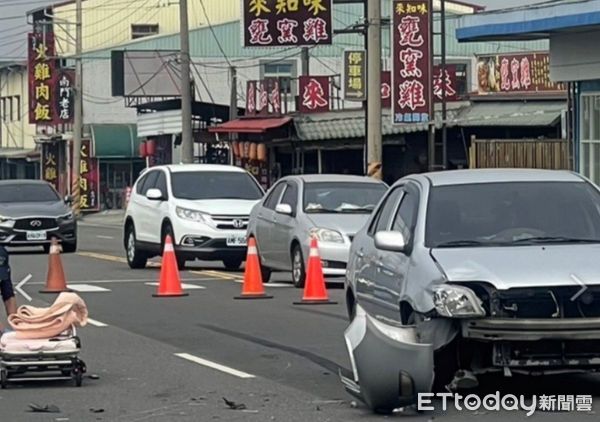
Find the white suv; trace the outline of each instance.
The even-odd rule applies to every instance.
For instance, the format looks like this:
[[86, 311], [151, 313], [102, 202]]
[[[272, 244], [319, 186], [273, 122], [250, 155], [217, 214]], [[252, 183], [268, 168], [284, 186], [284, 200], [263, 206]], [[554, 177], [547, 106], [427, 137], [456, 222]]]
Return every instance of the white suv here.
[[144, 172], [135, 183], [127, 209], [124, 224], [124, 244], [128, 263], [131, 268], [144, 268], [148, 259], [161, 254], [166, 236], [171, 235], [175, 246], [179, 267], [183, 268], [186, 261], [198, 259], [211, 261], [221, 260], [227, 269], [238, 269], [245, 259], [246, 249], [246, 232], [250, 210], [264, 196], [264, 191], [252, 175], [240, 168], [231, 166], [200, 164], [196, 165], [171, 165], [154, 167]]

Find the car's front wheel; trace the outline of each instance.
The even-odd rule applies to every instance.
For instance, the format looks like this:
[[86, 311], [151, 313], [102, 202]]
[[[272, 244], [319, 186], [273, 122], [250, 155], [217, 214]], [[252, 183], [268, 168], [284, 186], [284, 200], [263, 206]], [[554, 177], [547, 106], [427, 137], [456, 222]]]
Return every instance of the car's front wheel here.
[[128, 264], [131, 269], [141, 269], [145, 268], [147, 263], [148, 257], [137, 247], [137, 243], [135, 231], [133, 224], [127, 226], [125, 238], [126, 242], [126, 252], [127, 260]]
[[77, 242], [76, 240], [72, 242], [64, 242], [62, 243], [62, 247], [63, 253], [75, 253], [77, 250]]
[[294, 286], [298, 288], [303, 288], [305, 284], [305, 279], [306, 277], [304, 260], [302, 252], [300, 245], [296, 244], [292, 250], [292, 278]]

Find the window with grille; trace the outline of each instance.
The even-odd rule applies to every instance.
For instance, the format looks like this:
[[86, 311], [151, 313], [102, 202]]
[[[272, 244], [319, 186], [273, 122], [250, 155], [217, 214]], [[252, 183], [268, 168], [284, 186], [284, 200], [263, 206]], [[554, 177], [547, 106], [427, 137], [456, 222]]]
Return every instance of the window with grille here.
[[159, 34], [159, 24], [131, 24], [131, 39], [138, 39], [144, 37], [155, 35]]
[[600, 183], [600, 93], [581, 94], [581, 107], [580, 130], [581, 149], [580, 154], [580, 171], [582, 175], [588, 178], [596, 184]]

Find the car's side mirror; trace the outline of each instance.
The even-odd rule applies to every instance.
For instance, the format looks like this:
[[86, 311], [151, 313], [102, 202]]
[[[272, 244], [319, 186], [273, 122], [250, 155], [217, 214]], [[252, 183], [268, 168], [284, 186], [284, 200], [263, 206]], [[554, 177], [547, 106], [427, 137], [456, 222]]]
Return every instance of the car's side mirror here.
[[407, 241], [405, 237], [401, 232], [395, 231], [380, 231], [375, 234], [375, 247], [380, 250], [404, 253], [407, 249]]
[[146, 198], [150, 200], [157, 201], [163, 200], [164, 197], [160, 189], [152, 188], [146, 192]]
[[278, 204], [275, 209], [275, 212], [281, 214], [291, 216], [293, 213], [292, 207], [288, 204]]
[[72, 204], [73, 201], [71, 196], [70, 195], [66, 195], [64, 198], [64, 203], [66, 204], [70, 204], [68, 205]]

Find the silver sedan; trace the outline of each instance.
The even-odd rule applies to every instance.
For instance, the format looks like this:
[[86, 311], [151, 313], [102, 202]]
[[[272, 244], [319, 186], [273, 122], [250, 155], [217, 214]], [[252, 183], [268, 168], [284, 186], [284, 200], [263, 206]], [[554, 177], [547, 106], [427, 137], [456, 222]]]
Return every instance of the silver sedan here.
[[369, 216], [387, 189], [387, 185], [379, 181], [365, 177], [345, 175], [303, 175], [282, 178], [273, 186], [262, 201], [252, 209], [248, 230], [248, 235], [256, 238], [262, 271], [263, 281], [268, 282], [272, 270], [281, 271], [291, 271], [294, 285], [298, 287], [304, 287], [306, 265], [309, 254], [310, 238], [315, 235], [319, 242], [319, 250], [325, 277], [344, 277], [350, 246], [354, 236], [366, 222]]

